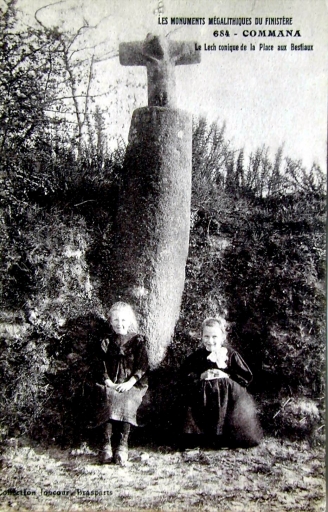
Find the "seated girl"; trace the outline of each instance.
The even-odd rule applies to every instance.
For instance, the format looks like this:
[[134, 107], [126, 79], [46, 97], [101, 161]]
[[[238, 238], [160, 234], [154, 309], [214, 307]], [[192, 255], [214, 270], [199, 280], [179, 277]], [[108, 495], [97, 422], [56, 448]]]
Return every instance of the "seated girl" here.
[[226, 323], [223, 319], [209, 318], [202, 323], [202, 347], [188, 357], [182, 366], [182, 375], [184, 382], [186, 409], [184, 428], [184, 434], [204, 434], [207, 442], [217, 447], [222, 446], [255, 446], [261, 441], [261, 429], [257, 420], [255, 403], [246, 390], [246, 388], [252, 380], [252, 374], [249, 368], [240, 355], [234, 350], [225, 346], [226, 338]]
[[93, 426], [101, 426], [103, 431], [103, 440], [100, 455], [100, 463], [106, 463], [113, 462], [123, 466], [127, 464], [128, 456], [128, 439], [131, 425], [137, 425], [136, 414], [148, 387], [147, 381], [148, 359], [146, 348], [146, 337], [137, 334], [137, 322], [133, 309], [125, 302], [116, 302], [109, 311], [109, 321], [113, 332], [109, 334], [108, 338], [99, 341], [96, 363], [93, 373], [93, 393], [90, 399], [94, 413]]

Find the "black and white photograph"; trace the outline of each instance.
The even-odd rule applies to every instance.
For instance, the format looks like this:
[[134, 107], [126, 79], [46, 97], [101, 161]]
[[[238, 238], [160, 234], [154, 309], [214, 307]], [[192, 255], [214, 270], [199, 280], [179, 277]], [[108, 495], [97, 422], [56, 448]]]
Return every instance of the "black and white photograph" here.
[[1, 181], [0, 426], [0, 510], [27, 512], [147, 512], [324, 512], [326, 508], [325, 456], [326, 442], [326, 255], [328, 6], [326, 0], [31, 0], [0, 0], [0, 177]]

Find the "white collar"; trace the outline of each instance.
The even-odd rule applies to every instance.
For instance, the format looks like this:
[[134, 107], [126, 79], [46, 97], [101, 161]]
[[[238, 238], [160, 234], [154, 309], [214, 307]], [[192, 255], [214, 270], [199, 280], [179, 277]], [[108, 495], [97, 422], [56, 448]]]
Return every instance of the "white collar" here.
[[207, 357], [207, 359], [215, 363], [216, 363], [219, 368], [226, 368], [227, 364], [227, 361], [228, 351], [226, 347], [221, 347], [216, 350], [211, 352]]

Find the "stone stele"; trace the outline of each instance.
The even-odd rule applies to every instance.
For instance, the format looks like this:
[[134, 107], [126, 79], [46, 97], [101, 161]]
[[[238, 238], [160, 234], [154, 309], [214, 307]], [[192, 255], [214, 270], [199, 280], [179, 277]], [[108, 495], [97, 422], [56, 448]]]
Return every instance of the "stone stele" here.
[[124, 165], [123, 183], [119, 195], [119, 206], [114, 230], [115, 234], [112, 246], [111, 271], [108, 301], [125, 300], [133, 306], [138, 314], [141, 331], [147, 335], [149, 342], [148, 350], [151, 366], [156, 367], [162, 360], [173, 335], [179, 313], [185, 278], [185, 269], [189, 243], [191, 184], [192, 156], [192, 122], [191, 115], [176, 108], [175, 77], [175, 66], [200, 63], [200, 52], [195, 51], [195, 42], [173, 42], [167, 38], [148, 34], [144, 42], [122, 43], [119, 48], [120, 64], [130, 66], [143, 66], [147, 67], [148, 87], [148, 107], [140, 108], [133, 113]]

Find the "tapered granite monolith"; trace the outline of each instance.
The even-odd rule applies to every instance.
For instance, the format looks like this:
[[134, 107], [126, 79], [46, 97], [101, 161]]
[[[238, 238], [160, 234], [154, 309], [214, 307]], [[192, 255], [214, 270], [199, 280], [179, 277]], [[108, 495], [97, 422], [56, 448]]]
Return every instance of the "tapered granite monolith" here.
[[120, 47], [120, 60], [122, 65], [146, 65], [148, 77], [148, 107], [137, 109], [133, 114], [125, 160], [123, 182], [121, 189], [112, 252], [110, 288], [109, 295], [111, 300], [126, 300], [134, 306], [139, 316], [141, 329], [149, 339], [148, 351], [152, 368], [156, 367], [162, 360], [173, 335], [176, 322], [178, 318], [185, 277], [185, 269], [189, 243], [192, 154], [192, 122], [191, 115], [175, 107], [175, 82], [174, 73], [175, 65], [196, 63], [200, 61], [199, 52], [195, 52], [195, 43], [179, 43], [155, 36], [148, 35], [144, 43], [123, 43]]

